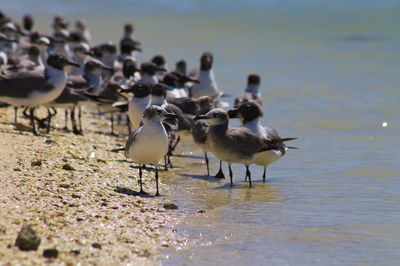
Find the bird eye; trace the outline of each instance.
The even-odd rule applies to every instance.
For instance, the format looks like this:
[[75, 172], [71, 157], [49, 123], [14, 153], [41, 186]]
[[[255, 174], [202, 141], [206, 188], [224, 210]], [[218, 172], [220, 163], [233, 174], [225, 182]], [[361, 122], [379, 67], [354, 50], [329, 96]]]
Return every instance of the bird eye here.
[[213, 115], [214, 117], [218, 117], [218, 113], [214, 113]]

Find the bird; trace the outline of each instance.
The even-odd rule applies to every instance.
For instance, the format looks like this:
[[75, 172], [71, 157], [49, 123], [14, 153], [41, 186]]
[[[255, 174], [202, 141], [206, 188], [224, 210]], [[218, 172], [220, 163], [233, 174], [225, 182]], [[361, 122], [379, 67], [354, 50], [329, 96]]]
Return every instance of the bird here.
[[144, 110], [142, 120], [142, 125], [130, 134], [125, 146], [125, 151], [126, 157], [131, 159], [138, 163], [139, 169], [140, 193], [143, 194], [142, 169], [142, 164], [154, 164], [155, 168], [156, 190], [156, 196], [159, 196], [158, 175], [158, 166], [160, 161], [168, 151], [168, 136], [162, 122], [165, 118], [174, 118], [173, 114], [169, 113], [162, 107], [151, 105]]
[[221, 108], [215, 108], [206, 114], [195, 117], [195, 120], [204, 119], [210, 124], [210, 127], [207, 134], [207, 140], [209, 143], [209, 150], [219, 159], [228, 163], [231, 187], [233, 184], [233, 176], [231, 166], [232, 163], [240, 163], [246, 165], [246, 175], [249, 179], [249, 187], [252, 186], [249, 166], [253, 161], [256, 154], [268, 150], [275, 149], [283, 142], [296, 139], [296, 138], [273, 139], [273, 140], [256, 134], [247, 128], [243, 127], [233, 127], [229, 126], [229, 117], [227, 112]]
[[7, 103], [15, 107], [25, 106], [30, 108], [30, 116], [33, 134], [37, 136], [37, 133], [34, 122], [34, 111], [36, 107], [50, 102], [57, 98], [63, 91], [67, 82], [67, 76], [65, 69], [68, 65], [78, 67], [79, 65], [69, 60], [62, 55], [57, 54], [53, 54], [48, 57], [47, 64], [44, 73], [33, 71], [23, 71], [0, 77], [0, 101]]
[[[247, 128], [252, 131], [252, 132], [272, 140], [276, 139], [280, 139], [278, 132], [273, 128], [261, 125], [260, 119], [263, 115], [261, 108], [257, 103], [253, 102], [245, 102], [237, 108], [228, 111], [229, 118], [238, 118], [242, 120], [243, 126]], [[263, 183], [266, 179], [266, 169], [268, 165], [278, 160], [284, 156], [288, 148], [295, 149], [297, 148], [293, 147], [288, 147], [283, 143], [278, 143], [275, 149], [268, 150], [260, 153], [256, 154], [253, 162], [257, 165], [264, 166], [263, 177]]]
[[158, 67], [157, 65], [151, 62], [145, 62], [140, 65], [140, 68], [142, 72], [141, 79], [140, 78], [139, 82], [145, 82], [149, 83], [153, 85], [158, 83], [158, 78], [157, 80], [156, 73], [159, 71], [167, 71], [165, 70], [167, 69]]
[[261, 80], [259, 75], [255, 74], [250, 74], [248, 77], [247, 81], [247, 85], [244, 92], [235, 98], [234, 105], [235, 108], [239, 107], [241, 104], [247, 102], [252, 101], [258, 103], [261, 107], [263, 103], [261, 98], [261, 94], [259, 90]]
[[200, 71], [198, 74], [197, 79], [200, 83], [194, 85], [191, 90], [191, 97], [198, 98], [205, 95], [208, 96], [214, 96], [220, 94], [221, 92], [217, 85], [213, 68], [212, 69], [213, 63], [213, 54], [210, 52], [206, 52], [201, 55], [200, 61]]

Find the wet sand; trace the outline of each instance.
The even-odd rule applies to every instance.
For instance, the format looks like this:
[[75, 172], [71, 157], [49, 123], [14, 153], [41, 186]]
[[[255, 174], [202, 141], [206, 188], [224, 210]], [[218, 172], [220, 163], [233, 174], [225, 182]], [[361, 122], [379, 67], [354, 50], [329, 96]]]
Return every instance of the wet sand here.
[[[150, 170], [144, 170], [144, 190], [150, 193], [146, 196], [136, 195], [139, 190], [137, 165], [131, 161], [126, 160], [124, 152], [112, 152], [114, 148], [123, 147], [127, 137], [125, 127], [121, 126], [116, 130], [123, 133], [118, 136], [110, 136], [109, 120], [90, 113], [84, 114], [84, 136], [78, 136], [64, 130], [64, 113], [61, 109], [52, 124], [53, 128], [49, 134], [42, 133], [36, 137], [30, 132], [29, 121], [23, 118], [21, 112], [19, 118], [20, 130], [14, 129], [14, 108], [1, 108], [0, 113], [0, 153], [2, 157], [0, 161], [0, 264], [43, 264], [54, 259], [54, 263], [71, 265], [78, 263], [112, 265], [127, 263], [138, 265], [156, 265], [164, 247], [175, 249], [186, 246], [187, 240], [176, 233], [175, 226], [184, 215], [181, 210], [169, 210], [164, 204], [170, 202], [168, 196], [171, 188], [161, 181], [174, 171], [160, 171], [160, 189], [161, 197], [154, 197], [155, 191], [154, 173]], [[22, 251], [14, 245], [18, 234], [23, 225], [31, 225], [41, 238], [41, 243], [37, 251]], [[56, 248], [59, 252], [58, 258], [50, 259], [43, 257], [43, 249]]]

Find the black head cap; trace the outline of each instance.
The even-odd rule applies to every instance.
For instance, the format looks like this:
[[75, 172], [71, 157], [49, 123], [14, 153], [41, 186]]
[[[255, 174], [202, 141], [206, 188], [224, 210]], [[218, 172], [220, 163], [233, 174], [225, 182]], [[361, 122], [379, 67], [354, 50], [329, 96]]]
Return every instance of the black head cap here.
[[159, 55], [155, 55], [152, 59], [151, 62], [152, 62], [158, 66], [164, 66], [166, 62], [164, 57], [162, 56], [164, 55], [157, 54]]
[[163, 83], [164, 83], [168, 86], [175, 88], [179, 88], [180, 86], [179, 82], [179, 78], [173, 74], [169, 73], [170, 74], [166, 74], [163, 79]]
[[136, 83], [129, 88], [129, 91], [133, 92], [134, 96], [134, 97], [141, 98], [145, 97], [151, 94], [151, 89], [152, 85], [148, 83], [143, 82], [140, 82]]
[[41, 37], [39, 33], [36, 31], [32, 33], [31, 32], [29, 39], [30, 37], [30, 42], [33, 43], [34, 43]]
[[30, 15], [28, 14], [23, 17], [23, 28], [28, 31], [31, 31], [33, 29], [34, 21], [33, 17]]
[[58, 54], [50, 54], [47, 60], [47, 64], [52, 67], [57, 69], [62, 70], [66, 65], [70, 65], [74, 66], [79, 67], [79, 64], [74, 63], [68, 60], [65, 56]]
[[158, 66], [151, 62], [145, 62], [140, 65], [140, 69], [141, 69], [143, 73], [146, 73], [153, 76], [154, 75], [155, 75], [158, 70]]
[[126, 23], [124, 26], [124, 32], [128, 34], [129, 34], [133, 33], [134, 29], [134, 27], [132, 23]]
[[70, 42], [77, 43], [84, 42], [84, 39], [82, 35], [76, 32], [70, 32], [69, 39]]
[[202, 71], [206, 71], [211, 69], [212, 67], [213, 60], [213, 56], [211, 52], [206, 52], [204, 53], [203, 53], [200, 59], [200, 68]]
[[248, 82], [246, 83], [251, 84], [259, 85], [260, 83], [260, 76], [256, 74], [250, 74], [248, 77]]
[[114, 43], [110, 42], [106, 42], [108, 43], [105, 43], [101, 45], [100, 46], [101, 50], [108, 53], [112, 54], [116, 54], [117, 52], [117, 47]]
[[29, 56], [36, 57], [38, 57], [40, 54], [40, 50], [38, 46], [36, 45], [32, 45], [28, 50], [28, 52]]
[[238, 109], [238, 110], [240, 114], [243, 118], [244, 122], [249, 121], [251, 121], [259, 117], [263, 116], [262, 108], [256, 103], [254, 102], [248, 102], [241, 104]]
[[151, 94], [155, 96], [161, 96], [165, 98], [166, 97], [166, 93], [167, 87], [166, 85], [162, 83], [157, 83], [159, 84], [155, 84], [152, 88], [152, 90]]
[[132, 59], [130, 58], [128, 58], [124, 60], [123, 65], [122, 71], [124, 76], [127, 78], [131, 77], [138, 69], [136, 62]]
[[67, 29], [70, 23], [68, 19], [65, 16], [61, 15], [56, 15], [53, 20], [53, 28], [58, 29]]
[[185, 60], [179, 60], [181, 61], [176, 62], [176, 71], [182, 73], [180, 74], [186, 75], [187, 69], [187, 64]]

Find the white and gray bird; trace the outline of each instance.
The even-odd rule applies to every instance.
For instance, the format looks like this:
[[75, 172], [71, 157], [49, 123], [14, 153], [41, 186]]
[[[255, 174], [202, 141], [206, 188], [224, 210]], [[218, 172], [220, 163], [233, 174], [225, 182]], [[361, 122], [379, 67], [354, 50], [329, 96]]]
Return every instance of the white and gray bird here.
[[158, 164], [168, 151], [168, 136], [162, 122], [165, 118], [174, 117], [174, 115], [169, 113], [162, 107], [152, 105], [146, 108], [143, 113], [142, 124], [139, 128], [131, 133], [126, 143], [125, 151], [127, 157], [138, 163], [139, 167], [140, 189], [140, 193], [144, 193], [143, 189], [142, 174], [142, 164], [152, 164], [155, 166], [156, 192], [155, 196], [159, 196], [158, 175]]
[[204, 115], [197, 116], [196, 119], [206, 119], [210, 125], [207, 135], [207, 140], [209, 143], [209, 150], [219, 159], [228, 163], [231, 186], [233, 183], [233, 176], [231, 168], [231, 163], [238, 163], [246, 165], [246, 178], [249, 177], [249, 185], [251, 188], [251, 174], [249, 170], [249, 166], [253, 161], [256, 154], [267, 150], [276, 149], [278, 145], [283, 142], [295, 139], [296, 138], [276, 139], [272, 140], [261, 136], [254, 133], [250, 130], [244, 127], [233, 127], [229, 126], [229, 118], [227, 112], [220, 108], [216, 108]]
[[[238, 118], [242, 120], [243, 127], [247, 128], [254, 133], [266, 138], [268, 138], [272, 140], [277, 139], [281, 139], [278, 133], [275, 129], [266, 126], [262, 126], [260, 120], [263, 114], [261, 108], [257, 103], [253, 102], [245, 102], [237, 108], [228, 111], [229, 117], [232, 118]], [[276, 148], [258, 153], [255, 156], [253, 161], [255, 165], [259, 165], [264, 167], [263, 177], [263, 181], [265, 182], [266, 176], [266, 170], [267, 166], [283, 157], [285, 154], [288, 148], [296, 149], [293, 147], [288, 147], [283, 143], [277, 143]]]

